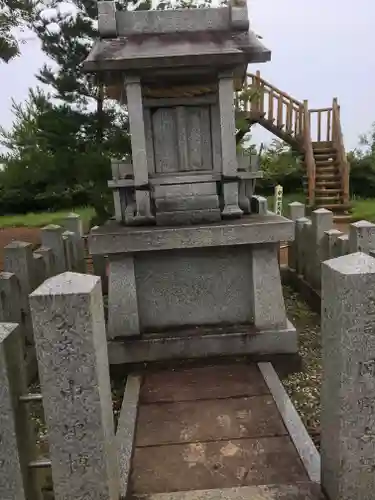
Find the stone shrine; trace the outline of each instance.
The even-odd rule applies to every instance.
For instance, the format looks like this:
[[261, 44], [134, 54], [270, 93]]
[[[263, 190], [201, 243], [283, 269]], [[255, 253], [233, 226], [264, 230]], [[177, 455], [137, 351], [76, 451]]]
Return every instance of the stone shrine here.
[[146, 361], [182, 357], [245, 353], [297, 353], [297, 339], [295, 330], [286, 317], [277, 256], [279, 242], [293, 240], [293, 222], [267, 211], [266, 199], [254, 195], [255, 180], [261, 176], [257, 162], [237, 155], [234, 94], [242, 88], [248, 64], [269, 61], [270, 54], [250, 28], [246, 4], [235, 3], [226, 7], [156, 11], [117, 11], [114, 2], [99, 1], [99, 38], [83, 66], [105, 84], [108, 95], [127, 106], [131, 136], [132, 160], [112, 160], [112, 178], [108, 183], [114, 194], [115, 220], [92, 230], [89, 240], [90, 254], [107, 256], [109, 260], [108, 330], [110, 363]]

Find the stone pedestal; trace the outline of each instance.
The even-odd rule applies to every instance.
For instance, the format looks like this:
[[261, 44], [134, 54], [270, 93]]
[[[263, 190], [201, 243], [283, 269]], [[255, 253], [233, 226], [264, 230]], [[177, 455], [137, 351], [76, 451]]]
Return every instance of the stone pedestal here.
[[199, 357], [212, 354], [223, 354], [297, 352], [296, 330], [287, 322], [277, 259], [278, 243], [293, 239], [293, 223], [285, 218], [271, 214], [247, 216], [240, 220], [194, 226], [159, 228], [124, 227], [114, 222], [92, 231], [89, 239], [90, 253], [110, 256], [108, 327], [110, 362], [116, 363], [185, 357]]

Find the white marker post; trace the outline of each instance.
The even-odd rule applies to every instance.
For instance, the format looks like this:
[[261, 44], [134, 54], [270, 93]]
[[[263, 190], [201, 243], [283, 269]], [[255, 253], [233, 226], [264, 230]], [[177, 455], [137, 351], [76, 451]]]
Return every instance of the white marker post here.
[[282, 210], [283, 192], [283, 188], [281, 185], [277, 185], [276, 187], [275, 185], [274, 198], [274, 210], [275, 214], [280, 215], [282, 215]]

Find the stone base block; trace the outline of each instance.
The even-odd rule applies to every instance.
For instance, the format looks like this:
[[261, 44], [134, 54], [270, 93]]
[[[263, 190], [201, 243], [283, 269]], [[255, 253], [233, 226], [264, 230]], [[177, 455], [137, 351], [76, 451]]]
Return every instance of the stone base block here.
[[213, 209], [219, 209], [219, 199], [217, 195], [209, 195], [205, 196], [191, 196], [190, 198], [172, 197], [167, 197], [159, 198], [155, 199], [155, 204], [157, 211], [165, 212], [184, 211], [191, 211]]
[[156, 221], [157, 225], [166, 226], [179, 226], [189, 224], [212, 223], [221, 221], [220, 209], [207, 209], [205, 210], [189, 210], [169, 212], [160, 212], [156, 214]]
[[189, 332], [176, 330], [165, 333], [143, 335], [141, 339], [117, 339], [108, 343], [109, 355], [109, 361], [111, 365], [179, 359], [203, 358], [212, 356], [241, 355], [249, 354], [256, 355], [294, 354], [298, 352], [298, 344], [297, 333], [293, 325], [288, 321], [287, 327], [283, 329], [274, 329], [257, 331], [253, 327], [249, 326], [203, 329], [201, 333], [199, 328], [193, 329]]

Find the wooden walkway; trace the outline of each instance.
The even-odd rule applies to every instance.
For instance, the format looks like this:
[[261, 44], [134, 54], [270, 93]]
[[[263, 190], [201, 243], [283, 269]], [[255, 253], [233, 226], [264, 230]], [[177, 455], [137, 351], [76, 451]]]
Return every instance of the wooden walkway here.
[[279, 404], [288, 413], [288, 403], [283, 400], [285, 393], [280, 395], [280, 383], [271, 365], [267, 363], [259, 364], [242, 362], [223, 365], [180, 368], [176, 370], [164, 370], [144, 373], [139, 394], [138, 412], [132, 456], [131, 470], [127, 496], [133, 498], [147, 497], [156, 500], [240, 499], [267, 500], [322, 500], [319, 483], [315, 482], [317, 453], [315, 449], [307, 449], [313, 443], [306, 443], [306, 435], [292, 437], [287, 427], [296, 427], [295, 422], [286, 422], [278, 408]]

